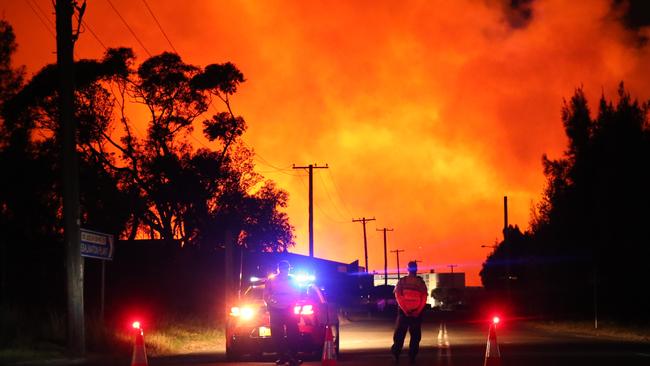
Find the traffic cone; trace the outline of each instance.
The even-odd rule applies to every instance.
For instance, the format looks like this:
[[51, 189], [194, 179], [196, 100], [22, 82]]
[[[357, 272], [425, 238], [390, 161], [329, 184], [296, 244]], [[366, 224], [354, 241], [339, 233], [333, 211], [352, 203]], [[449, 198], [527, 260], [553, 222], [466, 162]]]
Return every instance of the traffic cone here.
[[325, 331], [325, 340], [323, 348], [322, 361], [322, 366], [336, 366], [336, 350], [334, 344], [333, 336], [332, 331], [329, 325], [327, 325]]
[[487, 344], [486, 348], [486, 352], [484, 366], [501, 366], [501, 361], [500, 352], [498, 346], [496, 334], [496, 324], [491, 324], [490, 326]]
[[131, 366], [146, 366], [148, 365], [145, 348], [143, 332], [142, 328], [137, 328], [135, 334], [135, 339], [133, 352]]

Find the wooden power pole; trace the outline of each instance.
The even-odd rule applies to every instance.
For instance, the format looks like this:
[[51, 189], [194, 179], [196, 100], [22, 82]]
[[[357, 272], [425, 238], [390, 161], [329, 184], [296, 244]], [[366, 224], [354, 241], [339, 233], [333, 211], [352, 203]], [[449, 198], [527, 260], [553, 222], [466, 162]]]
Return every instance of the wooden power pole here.
[[313, 218], [313, 169], [327, 169], [328, 165], [323, 166], [319, 166], [316, 164], [310, 164], [307, 166], [297, 166], [294, 164], [292, 169], [307, 169], [309, 177], [309, 227], [309, 256], [314, 258], [314, 241]]
[[397, 250], [393, 250], [389, 251], [392, 253], [396, 253], [397, 265], [398, 277], [398, 281], [401, 276], [400, 267], [399, 253], [406, 251], [401, 249], [395, 249]]
[[77, 7], [77, 2], [72, 0], [55, 0], [56, 24], [57, 62], [59, 78], [59, 125], [61, 130], [59, 135], [62, 139], [62, 166], [64, 230], [67, 288], [67, 343], [69, 354], [76, 356], [81, 356], [85, 354], [85, 336], [83, 290], [84, 261], [80, 253], [80, 214], [78, 161], [76, 150], [76, 125], [74, 119], [74, 65], [73, 54], [74, 42], [78, 34], [73, 35], [72, 18], [75, 8], [79, 11], [79, 20], [83, 15], [85, 1], [81, 7]]
[[361, 222], [363, 226], [364, 245], [365, 265], [365, 272], [367, 273], [369, 272], [368, 265], [368, 254], [367, 243], [366, 224], [367, 222], [377, 220], [373, 217], [372, 219], [368, 219], [364, 217], [363, 218], [357, 219], [353, 219], [352, 222]]
[[376, 231], [383, 231], [384, 247], [384, 284], [387, 285], [387, 277], [388, 273], [387, 268], [387, 231], [394, 231], [394, 229], [382, 228], [384, 229], [376, 229]]

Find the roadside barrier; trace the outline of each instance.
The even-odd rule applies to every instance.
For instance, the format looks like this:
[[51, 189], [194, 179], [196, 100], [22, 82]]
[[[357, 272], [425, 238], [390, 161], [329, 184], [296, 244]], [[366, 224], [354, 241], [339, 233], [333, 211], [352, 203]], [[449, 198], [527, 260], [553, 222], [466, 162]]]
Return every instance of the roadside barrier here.
[[501, 359], [500, 352], [498, 346], [496, 332], [496, 325], [499, 321], [494, 321], [490, 326], [489, 331], [485, 357], [484, 366], [501, 366]]
[[336, 351], [334, 343], [332, 331], [329, 325], [327, 325], [325, 331], [325, 340], [323, 348], [322, 361], [322, 366], [335, 366], [337, 362], [336, 357]]
[[148, 366], [145, 348], [143, 330], [138, 321], [133, 324], [135, 336], [133, 352], [131, 366]]

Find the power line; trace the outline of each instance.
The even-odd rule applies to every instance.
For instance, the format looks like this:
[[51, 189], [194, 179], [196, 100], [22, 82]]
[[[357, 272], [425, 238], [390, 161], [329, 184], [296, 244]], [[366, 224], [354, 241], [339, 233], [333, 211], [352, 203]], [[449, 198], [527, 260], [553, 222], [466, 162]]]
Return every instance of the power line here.
[[117, 9], [113, 4], [111, 0], [106, 0], [125, 26], [126, 26], [129, 31], [139, 44], [145, 51], [150, 58], [152, 55], [140, 39], [135, 32], [130, 26]]
[[349, 216], [353, 216], [347, 205], [343, 199], [337, 184], [336, 183], [331, 172], [331, 170], [327, 170], [328, 173], [335, 189], [335, 191], [339, 199], [339, 200], [342, 204], [342, 206], [348, 214]]
[[167, 35], [162, 26], [153, 12], [146, 0], [142, 0], [144, 4], [147, 9], [163, 35], [172, 49], [177, 55], [178, 53], [176, 49]]
[[327, 196], [332, 205], [339, 216], [339, 217], [343, 218], [347, 217], [340, 211], [338, 206], [332, 198], [330, 194], [324, 179], [323, 178], [319, 173], [318, 175], [322, 183]]
[[[330, 221], [334, 223], [341, 224], [348, 223], [348, 221], [343, 221], [337, 220], [335, 219], [331, 216], [316, 202], [314, 202], [314, 205], [323, 216]], [[309, 184], [304, 180], [302, 175], [294, 175], [298, 177], [299, 177], [301, 182], [303, 186], [307, 186]], [[305, 200], [302, 196], [298, 196], [301, 197], [302, 201], [306, 201]]]
[[49, 33], [51, 34], [54, 39], [56, 39], [56, 36], [53, 30], [48, 25], [46, 19], [45, 21], [36, 9], [35, 9], [30, 0], [28, 0], [27, 3], [30, 8]]
[[[51, 26], [54, 30], [56, 27], [53, 21], [51, 20], [50, 15], [48, 15], [38, 3], [37, 1], [33, 0], [28, 0], [28, 2], [33, 3], [34, 6], [36, 7]], [[76, 16], [76, 12], [74, 15]]]
[[87, 21], [82, 20], [81, 24], [88, 30], [95, 39], [104, 49], [104, 50], [108, 50], [108, 48], [101, 40], [93, 30]]

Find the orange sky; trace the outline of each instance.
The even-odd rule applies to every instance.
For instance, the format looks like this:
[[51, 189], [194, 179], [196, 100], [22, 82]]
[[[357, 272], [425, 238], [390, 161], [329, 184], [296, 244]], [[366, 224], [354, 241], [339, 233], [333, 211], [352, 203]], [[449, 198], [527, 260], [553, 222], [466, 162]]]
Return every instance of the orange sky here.
[[[304, 172], [290, 169], [291, 164], [328, 163], [331, 169], [315, 171], [315, 255], [347, 262], [363, 257], [362, 227], [351, 218], [376, 217], [368, 226], [370, 270], [383, 270], [382, 236], [374, 229], [386, 226], [396, 230], [389, 234], [389, 250], [403, 248], [403, 266], [408, 259], [421, 259], [424, 267], [446, 272], [448, 263], [460, 265], [455, 271], [466, 271], [469, 285], [479, 285], [478, 271], [488, 251], [479, 245], [493, 243], [502, 233], [502, 196], [509, 195], [511, 223], [527, 228], [531, 203], [538, 200], [544, 185], [541, 162], [543, 152], [557, 158], [566, 144], [560, 119], [561, 101], [582, 84], [593, 105], [602, 91], [612, 98], [621, 79], [633, 95], [641, 99], [650, 99], [650, 47], [640, 47], [635, 32], [625, 29], [607, 1], [533, 1], [531, 22], [515, 29], [505, 20], [504, 6], [497, 0], [419, 1], [194, 1], [148, 0], [151, 7], [175, 47], [186, 61], [199, 65], [232, 60], [248, 78], [233, 101], [236, 112], [244, 116], [250, 126], [244, 140], [258, 152], [257, 169], [290, 193], [289, 215], [296, 228], [296, 252], [307, 253], [307, 179]], [[27, 65], [28, 75], [55, 59], [51, 0], [0, 1], [0, 13], [14, 26], [19, 47], [15, 63]], [[142, 61], [147, 56], [105, 0], [89, 0], [85, 20], [106, 46], [131, 46]], [[153, 55], [171, 49], [141, 1], [111, 0]], [[88, 31], [78, 41], [75, 54], [82, 58], [100, 58], [104, 50]], [[37, 16], [42, 9], [48, 17], [41, 22]], [[389, 266], [395, 269], [395, 257], [389, 256]], [[650, 37], [650, 28], [638, 31]]]

